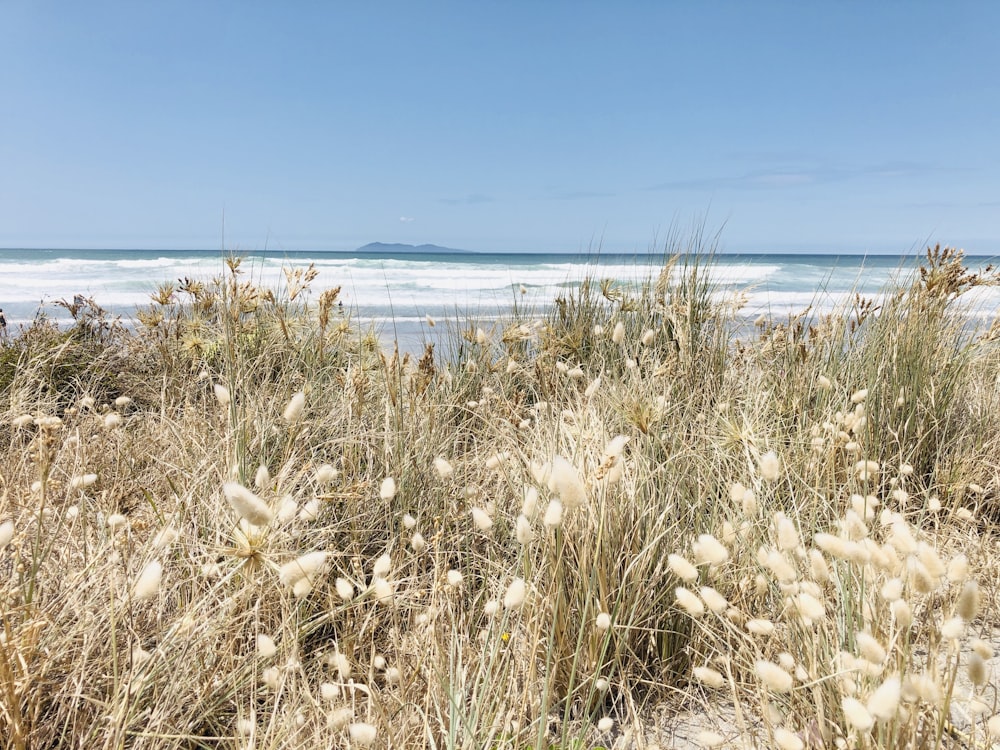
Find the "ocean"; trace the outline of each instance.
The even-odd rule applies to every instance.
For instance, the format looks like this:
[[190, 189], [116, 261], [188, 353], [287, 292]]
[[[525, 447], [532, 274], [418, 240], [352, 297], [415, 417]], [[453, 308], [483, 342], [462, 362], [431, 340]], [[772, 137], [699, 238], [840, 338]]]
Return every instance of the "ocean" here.
[[[314, 297], [324, 289], [341, 285], [341, 300], [359, 327], [377, 326], [384, 342], [397, 338], [411, 351], [428, 331], [425, 315], [441, 321], [492, 320], [516, 304], [522, 309], [541, 310], [583, 279], [614, 279], [627, 284], [655, 278], [666, 259], [657, 254], [435, 253], [376, 253], [304, 251], [278, 252], [243, 252], [245, 277], [277, 289], [284, 284], [283, 268], [314, 265], [319, 273], [311, 288]], [[0, 249], [0, 303], [12, 333], [41, 314], [60, 322], [69, 320], [65, 309], [53, 303], [81, 294], [128, 322], [161, 283], [187, 278], [208, 279], [224, 273], [224, 254], [217, 250], [124, 250]], [[763, 311], [782, 316], [807, 308], [831, 310], [856, 292], [872, 297], [916, 272], [922, 255], [716, 254], [710, 272], [720, 295], [740, 291], [745, 295], [744, 315], [755, 318]], [[978, 289], [970, 307], [975, 315], [990, 319], [1000, 307], [1000, 289]], [[981, 267], [995, 259], [970, 255], [970, 266]]]

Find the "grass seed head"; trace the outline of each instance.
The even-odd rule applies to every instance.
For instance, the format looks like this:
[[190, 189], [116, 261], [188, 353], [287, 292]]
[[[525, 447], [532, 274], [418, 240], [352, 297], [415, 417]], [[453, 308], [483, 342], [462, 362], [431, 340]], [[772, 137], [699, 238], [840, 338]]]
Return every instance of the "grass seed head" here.
[[616, 344], [620, 344], [623, 342], [625, 334], [625, 327], [622, 322], [618, 322], [615, 326], [612, 333], [612, 342]]
[[595, 619], [595, 628], [600, 632], [605, 632], [610, 629], [612, 623], [610, 615], [605, 612], [600, 612]]
[[912, 612], [908, 602], [901, 598], [891, 602], [890, 607], [891, 613], [899, 628], [904, 630], [909, 629], [912, 624]]
[[273, 513], [265, 502], [255, 494], [237, 482], [228, 482], [223, 485], [223, 491], [231, 507], [236, 511], [239, 516], [255, 526], [266, 526], [273, 518]]
[[887, 722], [894, 718], [898, 709], [901, 693], [901, 684], [898, 675], [891, 675], [871, 694], [867, 702], [867, 710], [878, 722]]
[[774, 728], [774, 737], [775, 745], [781, 750], [801, 750], [805, 747], [804, 742], [797, 734], [783, 727]]
[[447, 570], [446, 578], [448, 585], [454, 588], [460, 588], [463, 582], [463, 576], [461, 572], [454, 569]]
[[267, 489], [270, 484], [270, 474], [267, 466], [262, 464], [258, 468], [255, 473], [254, 480], [254, 485], [257, 490], [260, 491]]
[[977, 686], [982, 686], [987, 682], [988, 678], [986, 665], [984, 659], [977, 653], [973, 652], [969, 654], [967, 665], [967, 674], [971, 682]]
[[275, 655], [277, 651], [277, 647], [273, 639], [269, 636], [265, 634], [258, 634], [256, 637], [256, 648], [258, 656], [265, 658], [269, 658]]
[[98, 476], [95, 472], [82, 475], [76, 476], [71, 479], [70, 486], [74, 489], [81, 489], [89, 487], [96, 483]]
[[558, 526], [562, 523], [563, 511], [562, 503], [557, 499], [553, 498], [548, 504], [546, 511], [543, 518], [543, 525], [549, 528], [554, 528]]
[[321, 572], [325, 565], [327, 558], [327, 553], [322, 551], [314, 551], [303, 555], [283, 565], [279, 570], [279, 581], [288, 586], [293, 586], [302, 579], [311, 581]]
[[304, 410], [305, 402], [305, 396], [304, 392], [300, 391], [293, 395], [284, 410], [282, 416], [285, 421], [291, 424], [298, 422], [301, 418]]
[[369, 723], [363, 722], [355, 722], [348, 725], [348, 733], [352, 744], [362, 747], [367, 747], [372, 745], [375, 741], [377, 735], [377, 731], [375, 726]]
[[727, 599], [714, 588], [708, 586], [704, 586], [699, 589], [699, 593], [709, 610], [717, 614], [721, 614], [727, 610], [729, 605]]
[[515, 537], [518, 542], [523, 545], [529, 544], [534, 538], [534, 532], [528, 519], [525, 515], [522, 514], [517, 517], [515, 525]]
[[720, 688], [724, 686], [726, 681], [725, 677], [717, 671], [707, 666], [701, 666], [693, 668], [693, 673], [696, 679], [707, 686], [713, 688]]
[[440, 479], [445, 480], [451, 477], [454, 472], [453, 466], [443, 457], [438, 457], [434, 459], [433, 464], [434, 468]]
[[855, 641], [859, 651], [859, 655], [873, 664], [880, 665], [884, 663], [887, 656], [885, 648], [869, 633], [862, 631], [858, 631], [855, 636]]
[[756, 635], [769, 636], [774, 632], [775, 628], [774, 624], [770, 620], [759, 618], [747, 620], [745, 624], [746, 629], [751, 633]]
[[156, 560], [151, 560], [143, 569], [135, 584], [133, 591], [133, 596], [137, 601], [141, 601], [152, 598], [158, 593], [161, 582], [163, 569], [161, 563]]
[[321, 486], [326, 486], [333, 483], [337, 478], [339, 474], [338, 470], [330, 464], [324, 464], [317, 468], [315, 475], [316, 482]]
[[683, 587], [675, 587], [675, 596], [677, 604], [688, 613], [691, 617], [701, 617], [705, 612], [705, 605], [693, 592]]
[[599, 732], [605, 733], [609, 732], [613, 729], [614, 725], [614, 720], [610, 717], [604, 715], [597, 723], [597, 728]]
[[425, 539], [421, 533], [415, 531], [410, 540], [410, 545], [414, 552], [418, 554], [422, 553], [427, 548], [427, 544]]
[[215, 397], [219, 404], [226, 408], [231, 402], [231, 395], [229, 389], [225, 386], [221, 384], [215, 384], [213, 387]]
[[781, 469], [781, 462], [775, 451], [770, 451], [760, 456], [758, 466], [761, 477], [765, 480], [770, 482], [774, 482], [780, 477]]
[[706, 748], [713, 748], [718, 747], [725, 742], [725, 737], [717, 732], [709, 730], [700, 730], [695, 737], [695, 742], [699, 745]]
[[699, 574], [697, 568], [681, 555], [672, 553], [668, 555], [668, 566], [675, 575], [683, 581], [690, 582], [697, 580]]
[[725, 546], [710, 534], [701, 534], [692, 546], [692, 551], [698, 564], [722, 565], [729, 557], [729, 553]]
[[471, 512], [473, 522], [477, 529], [483, 532], [489, 531], [493, 525], [493, 520], [487, 512], [481, 508], [473, 507], [470, 512]]
[[353, 584], [344, 578], [338, 577], [335, 582], [335, 586], [338, 596], [345, 602], [351, 601], [353, 598], [355, 593]]
[[526, 584], [523, 578], [515, 578], [506, 589], [503, 601], [504, 607], [508, 609], [515, 609], [519, 608], [523, 605], [526, 595]]
[[387, 502], [392, 500], [395, 496], [397, 491], [396, 483], [394, 477], [386, 477], [381, 483], [379, 493], [380, 499]]
[[761, 659], [755, 662], [755, 672], [762, 682], [771, 692], [778, 693], [788, 693], [792, 688], [793, 682], [793, 678], [787, 671], [777, 664], [773, 662]]
[[573, 509], [581, 506], [586, 501], [586, 489], [575, 467], [567, 460], [561, 456], [556, 455], [552, 460], [548, 483], [549, 490], [558, 496], [564, 507], [568, 509]]
[[975, 580], [968, 580], [964, 585], [957, 602], [956, 607], [956, 612], [958, 616], [967, 622], [973, 621], [979, 612], [980, 604], [980, 597], [978, 585]]
[[392, 568], [391, 556], [387, 553], [384, 553], [378, 558], [374, 562], [372, 570], [372, 574], [374, 578], [385, 577], [389, 574]]
[[847, 721], [853, 728], [862, 733], [866, 733], [871, 730], [874, 724], [874, 719], [865, 706], [858, 699], [848, 696], [844, 696], [841, 701], [842, 708]]
[[14, 536], [14, 525], [12, 520], [8, 519], [0, 523], [0, 550], [4, 549], [12, 540]]
[[372, 585], [372, 590], [376, 601], [380, 604], [391, 604], [394, 599], [394, 587], [389, 581], [383, 578], [377, 578]]

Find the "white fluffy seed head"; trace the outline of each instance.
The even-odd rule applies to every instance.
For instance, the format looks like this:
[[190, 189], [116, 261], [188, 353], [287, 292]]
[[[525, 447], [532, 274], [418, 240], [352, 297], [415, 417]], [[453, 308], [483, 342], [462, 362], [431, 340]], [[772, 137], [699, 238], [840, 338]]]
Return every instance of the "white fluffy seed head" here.
[[856, 632], [855, 640], [860, 656], [873, 664], [880, 665], [884, 663], [887, 656], [885, 648], [870, 634], [863, 631]]
[[521, 511], [521, 513], [530, 519], [534, 518], [537, 512], [538, 502], [539, 496], [538, 491], [534, 486], [529, 486], [524, 489], [524, 493]]
[[979, 612], [980, 604], [980, 596], [977, 582], [974, 580], [967, 580], [964, 585], [956, 604], [956, 614], [967, 622], [973, 621]]
[[402, 518], [402, 523], [405, 529], [411, 530], [416, 527], [417, 521], [411, 514], [407, 513]]
[[438, 457], [434, 459], [433, 464], [435, 470], [441, 480], [446, 480], [452, 476], [454, 472], [453, 466], [444, 457]]
[[720, 688], [724, 686], [726, 682], [725, 677], [717, 671], [711, 668], [704, 666], [694, 668], [693, 672], [696, 679], [711, 688]]
[[725, 737], [717, 732], [709, 730], [700, 730], [695, 737], [695, 742], [702, 747], [709, 748], [714, 748], [722, 745], [725, 741]]
[[225, 386], [221, 384], [215, 384], [213, 387], [215, 397], [221, 406], [228, 406], [231, 401], [231, 397], [229, 389]]
[[534, 537], [534, 532], [531, 526], [530, 522], [526, 516], [522, 514], [517, 517], [515, 525], [515, 537], [519, 544], [526, 545], [533, 541]]
[[781, 469], [781, 463], [779, 458], [774, 451], [769, 451], [760, 456], [758, 467], [761, 477], [767, 481], [771, 482], [775, 481], [780, 477]]
[[845, 718], [850, 725], [861, 733], [868, 733], [874, 724], [874, 719], [865, 706], [858, 699], [848, 696], [844, 696], [841, 702]]
[[448, 584], [455, 588], [459, 588], [462, 584], [463, 580], [463, 576], [461, 572], [455, 569], [447, 570], [446, 579]]
[[543, 525], [549, 528], [553, 528], [559, 526], [562, 522], [563, 512], [563, 508], [562, 504], [559, 500], [554, 498], [548, 504], [543, 519]]
[[775, 527], [777, 543], [778, 548], [783, 551], [793, 550], [799, 546], [799, 535], [794, 523], [791, 519], [782, 515], [775, 519]]
[[757, 675], [768, 689], [776, 693], [784, 693], [788, 692], [792, 689], [793, 681], [792, 676], [779, 665], [767, 660], [757, 660], [755, 663], [755, 671]]
[[963, 636], [965, 629], [965, 623], [962, 617], [956, 616], [944, 621], [940, 627], [940, 634], [943, 640], [957, 640]]
[[121, 415], [115, 412], [111, 412], [106, 415], [103, 420], [104, 427], [108, 429], [116, 428], [122, 424], [122, 419]]
[[391, 556], [387, 553], [385, 553], [376, 559], [373, 565], [372, 572], [373, 578], [386, 577], [390, 572], [392, 568]]
[[794, 732], [783, 727], [774, 728], [774, 737], [775, 745], [781, 750], [803, 750], [804, 746], [804, 741]]
[[609, 614], [605, 612], [600, 612], [595, 619], [595, 627], [600, 632], [604, 632], [610, 629], [611, 625], [611, 618]]
[[696, 561], [700, 564], [707, 563], [713, 565], [720, 565], [726, 561], [729, 557], [729, 553], [725, 546], [710, 534], [701, 534], [692, 546], [693, 551]]
[[521, 607], [524, 602], [526, 595], [526, 584], [523, 578], [515, 578], [507, 588], [503, 600], [504, 607], [508, 609], [515, 609]]
[[325, 564], [327, 557], [327, 553], [322, 551], [314, 551], [303, 555], [283, 565], [279, 570], [279, 581], [288, 586], [293, 586], [298, 582], [302, 580], [312, 581], [321, 571]]
[[774, 632], [775, 628], [774, 624], [770, 620], [759, 618], [755, 618], [747, 621], [745, 624], [746, 629], [751, 633], [756, 635], [769, 636]]
[[370, 723], [362, 722], [355, 722], [348, 725], [348, 732], [352, 743], [358, 746], [367, 747], [372, 745], [376, 739], [377, 733], [376, 727]]
[[613, 343], [617, 344], [621, 344], [623, 342], [625, 334], [625, 327], [622, 322], [618, 322], [615, 326], [612, 333], [612, 339]]
[[96, 483], [98, 476], [95, 472], [73, 477], [70, 484], [73, 489], [82, 489], [91, 486]]
[[339, 471], [333, 466], [329, 464], [324, 464], [317, 468], [315, 475], [316, 482], [322, 486], [328, 485], [335, 481], [339, 474]]
[[12, 541], [14, 534], [14, 525], [12, 520], [8, 519], [0, 523], [0, 551], [4, 548]]
[[667, 563], [670, 569], [677, 577], [684, 581], [689, 582], [697, 580], [699, 574], [697, 568], [681, 555], [672, 553], [668, 555]]
[[273, 513], [264, 501], [244, 486], [236, 482], [228, 482], [223, 485], [223, 491], [231, 507], [236, 511], [239, 516], [255, 526], [266, 526], [273, 518]]
[[417, 553], [421, 553], [426, 549], [427, 545], [426, 541], [422, 534], [416, 531], [411, 537], [410, 544], [411, 548]]
[[387, 502], [391, 500], [395, 497], [397, 490], [395, 479], [392, 477], [386, 477], [381, 483], [379, 493], [380, 499]]
[[283, 412], [282, 416], [285, 421], [291, 424], [297, 422], [301, 419], [303, 413], [305, 402], [305, 393], [300, 391], [294, 394], [291, 398]]
[[901, 685], [899, 677], [891, 674], [870, 696], [867, 703], [867, 710], [878, 722], [886, 722], [891, 720], [896, 716], [901, 694]]
[[693, 617], [699, 617], [705, 613], [705, 605], [693, 592], [684, 587], [675, 587], [675, 596], [677, 604], [689, 614]]
[[700, 588], [699, 593], [709, 610], [717, 614], [725, 612], [728, 608], [728, 602], [725, 597], [712, 587], [704, 586]]
[[254, 480], [254, 485], [257, 490], [264, 490], [270, 485], [270, 474], [266, 465], [260, 465], [255, 473]]
[[394, 589], [392, 583], [383, 578], [377, 578], [372, 585], [372, 591], [377, 602], [381, 604], [392, 604], [394, 596]]
[[345, 602], [350, 601], [354, 595], [354, 586], [347, 580], [341, 577], [338, 577], [335, 582], [335, 587], [338, 595]]
[[553, 457], [548, 480], [548, 487], [550, 491], [557, 495], [565, 508], [573, 509], [582, 505], [586, 499], [586, 489], [575, 467], [566, 459], [558, 455]]
[[162, 576], [162, 564], [156, 560], [151, 560], [143, 569], [135, 584], [133, 591], [134, 598], [138, 601], [146, 600], [155, 596], [158, 592], [160, 587]]
[[258, 634], [256, 637], [256, 649], [259, 656], [263, 658], [269, 658], [275, 655], [277, 651], [277, 647], [273, 639], [269, 636], [265, 634]]
[[493, 525], [492, 517], [482, 508], [474, 507], [471, 510], [471, 514], [473, 522], [477, 529], [484, 532], [489, 531]]

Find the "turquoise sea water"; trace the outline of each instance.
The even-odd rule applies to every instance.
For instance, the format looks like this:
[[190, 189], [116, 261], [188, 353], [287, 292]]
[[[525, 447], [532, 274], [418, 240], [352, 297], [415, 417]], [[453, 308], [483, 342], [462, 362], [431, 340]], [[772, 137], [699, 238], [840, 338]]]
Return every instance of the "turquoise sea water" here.
[[[533, 253], [391, 254], [292, 252], [244, 252], [244, 272], [256, 281], [279, 288], [284, 282], [283, 267], [303, 267], [312, 262], [320, 273], [312, 286], [313, 292], [340, 285], [342, 300], [358, 324], [380, 323], [386, 335], [416, 336], [425, 326], [425, 316], [493, 319], [513, 304], [540, 309], [586, 277], [633, 283], [656, 276], [664, 264], [664, 255], [610, 253], [583, 255]], [[65, 321], [66, 311], [52, 303], [81, 293], [113, 312], [128, 320], [159, 284], [185, 278], [207, 279], [224, 273], [224, 255], [219, 251], [175, 250], [124, 250], [0, 249], [0, 303], [13, 331], [40, 313]], [[875, 296], [888, 284], [914, 273], [922, 256], [893, 255], [721, 254], [715, 256], [710, 270], [720, 295], [742, 291], [745, 297], [744, 314], [755, 317], [763, 311], [781, 315], [808, 307], [831, 309], [856, 291]], [[976, 314], [991, 317], [1000, 305], [1000, 292], [987, 288], [975, 296]], [[970, 265], [982, 267], [994, 259], [972, 256]]]

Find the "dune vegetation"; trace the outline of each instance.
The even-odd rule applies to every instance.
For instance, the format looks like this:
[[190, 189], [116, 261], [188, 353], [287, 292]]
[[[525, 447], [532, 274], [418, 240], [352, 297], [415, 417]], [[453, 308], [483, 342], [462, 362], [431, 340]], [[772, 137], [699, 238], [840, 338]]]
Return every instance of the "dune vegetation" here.
[[960, 251], [933, 247], [910, 279], [876, 299], [857, 298], [836, 313], [744, 320], [740, 300], [715, 294], [710, 257], [680, 252], [649, 282], [626, 288], [595, 277], [539, 311], [522, 307], [491, 325], [439, 321], [451, 331], [420, 357], [384, 351], [337, 308], [337, 289], [317, 293], [314, 269], [289, 269], [282, 289], [261, 289], [236, 257], [214, 281], [185, 279], [159, 289], [133, 329], [122, 328], [89, 299], [66, 304], [76, 322], [62, 331], [41, 321], [0, 345], [0, 737], [7, 748], [590, 748], [594, 747], [985, 748], [1000, 736], [994, 652], [998, 642], [998, 495], [1000, 491], [1000, 326], [976, 325], [962, 307], [970, 288], [998, 282], [992, 270], [969, 270]]

